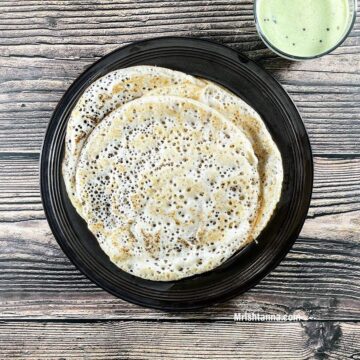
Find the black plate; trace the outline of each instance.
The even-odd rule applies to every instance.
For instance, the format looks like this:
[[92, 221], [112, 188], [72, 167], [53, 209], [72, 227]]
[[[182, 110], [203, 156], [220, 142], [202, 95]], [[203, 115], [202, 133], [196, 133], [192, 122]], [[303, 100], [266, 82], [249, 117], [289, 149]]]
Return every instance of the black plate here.
[[[41, 163], [41, 193], [46, 215], [51, 228], [62, 249], [70, 259], [85, 275], [102, 288], [123, 299], [140, 305], [167, 310], [195, 309], [232, 298], [254, 286], [280, 262], [292, 246], [298, 235], [304, 222], [308, 209], [312, 191], [313, 171], [312, 156], [308, 137], [299, 113], [284, 89], [271, 76], [255, 63], [238, 53], [224, 46], [203, 40], [184, 38], [158, 38], [131, 44], [117, 50], [102, 58], [78, 77], [65, 94], [56, 108], [48, 126], [42, 150]], [[86, 224], [72, 207], [67, 196], [60, 171], [64, 148], [64, 140], [67, 121], [72, 108], [84, 90], [95, 80], [113, 70], [140, 64], [156, 65], [178, 70], [217, 82], [229, 89], [242, 98], [260, 113], [282, 154], [284, 171], [284, 179], [282, 195], [274, 216], [256, 243], [252, 243], [236, 254], [221, 266], [210, 272], [177, 281], [167, 282], [157, 282], [145, 280], [125, 273], [112, 264], [100, 248], [96, 240], [88, 230]]]

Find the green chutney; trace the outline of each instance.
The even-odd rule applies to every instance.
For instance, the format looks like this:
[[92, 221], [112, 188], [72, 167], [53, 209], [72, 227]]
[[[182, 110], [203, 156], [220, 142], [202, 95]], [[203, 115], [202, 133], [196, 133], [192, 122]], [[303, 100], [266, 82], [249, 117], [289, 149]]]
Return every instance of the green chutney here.
[[319, 55], [328, 51], [338, 44], [345, 34], [348, 28], [350, 12], [348, 0], [258, 0], [256, 6], [257, 20], [258, 26], [263, 36], [268, 43], [282, 52], [291, 56], [300, 57], [313, 57]]

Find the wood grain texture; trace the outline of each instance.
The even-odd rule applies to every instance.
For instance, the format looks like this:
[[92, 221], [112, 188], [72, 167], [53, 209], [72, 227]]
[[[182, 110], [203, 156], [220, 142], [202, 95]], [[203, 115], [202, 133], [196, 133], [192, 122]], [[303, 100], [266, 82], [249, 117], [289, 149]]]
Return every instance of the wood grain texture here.
[[360, 328], [352, 323], [317, 322], [299, 323], [256, 323], [252, 324], [231, 322], [203, 323], [180, 323], [130, 322], [80, 323], [0, 323], [0, 347], [6, 359], [97, 359], [167, 359], [272, 359], [300, 360], [313, 359], [357, 359], [360, 351]]
[[[255, 358], [296, 359], [359, 358], [360, 328], [360, 318], [360, 26], [357, 22], [352, 33], [342, 46], [326, 57], [308, 62], [290, 62], [279, 58], [266, 48], [257, 35], [253, 20], [253, 2], [248, 0], [116, 0], [112, 1], [78, 0], [1, 0], [0, 6], [0, 316], [5, 322], [0, 323], [0, 358], [58, 359], [62, 358], [117, 359]], [[91, 283], [70, 263], [57, 244], [45, 220], [39, 193], [38, 164], [42, 139], [51, 114], [62, 95], [75, 78], [97, 59], [122, 45], [157, 36], [188, 36], [213, 40], [239, 50], [261, 64], [280, 81], [288, 91], [301, 113], [310, 136], [315, 159], [314, 191], [308, 218], [297, 242], [284, 261], [254, 289], [231, 301], [200, 311], [183, 314], [170, 314], [139, 307], [114, 298]], [[297, 314], [304, 320], [300, 323], [233, 323], [233, 314], [247, 312], [262, 314]]]

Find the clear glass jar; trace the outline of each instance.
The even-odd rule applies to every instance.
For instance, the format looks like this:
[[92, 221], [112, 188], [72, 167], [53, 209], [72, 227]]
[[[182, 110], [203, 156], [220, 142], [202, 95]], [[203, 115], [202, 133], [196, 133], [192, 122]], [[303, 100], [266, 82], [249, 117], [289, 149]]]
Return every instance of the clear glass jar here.
[[[259, 13], [259, 3], [267, 0], [254, 0], [254, 14], [256, 27], [259, 34], [261, 38], [267, 47], [277, 54], [287, 59], [292, 60], [307, 60], [321, 57], [333, 51], [343, 43], [350, 33], [356, 20], [356, 16], [357, 0], [348, 0], [348, 7], [349, 11], [345, 28], [342, 35], [337, 43], [326, 50], [322, 52], [309, 56], [301, 56], [293, 54], [284, 51], [275, 46], [271, 41], [264, 33], [262, 29], [261, 22], [258, 17]], [[312, 1], [318, 1], [314, 0]]]

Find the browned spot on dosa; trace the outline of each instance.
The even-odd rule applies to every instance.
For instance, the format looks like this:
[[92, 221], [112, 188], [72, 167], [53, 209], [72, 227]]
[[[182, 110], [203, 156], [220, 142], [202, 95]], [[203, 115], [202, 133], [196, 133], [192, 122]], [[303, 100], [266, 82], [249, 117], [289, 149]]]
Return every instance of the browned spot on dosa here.
[[77, 144], [79, 142], [86, 137], [86, 133], [84, 132], [80, 132], [82, 133], [78, 135], [75, 140]]
[[145, 248], [153, 258], [157, 256], [160, 250], [160, 231], [155, 234], [146, 233], [144, 230], [140, 230], [143, 236]]
[[119, 84], [115, 85], [112, 89], [112, 93], [115, 94], [122, 92], [124, 89], [124, 87], [122, 85]]
[[122, 247], [117, 246], [118, 251], [119, 251], [117, 255], [112, 256], [112, 260], [115, 262], [119, 262], [124, 261], [130, 258], [131, 256], [130, 251], [128, 248]]
[[187, 241], [181, 238], [180, 239], [179, 237], [178, 242], [186, 247], [190, 247], [191, 245], [192, 244]]

